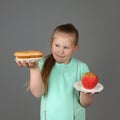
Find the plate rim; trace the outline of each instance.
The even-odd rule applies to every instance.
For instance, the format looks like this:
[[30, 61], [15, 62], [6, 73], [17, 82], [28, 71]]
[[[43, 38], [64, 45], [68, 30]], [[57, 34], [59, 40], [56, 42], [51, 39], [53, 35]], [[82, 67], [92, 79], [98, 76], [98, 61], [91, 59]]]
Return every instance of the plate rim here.
[[21, 59], [16, 59], [15, 57], [15, 61], [28, 62], [34, 62], [40, 60], [42, 58], [33, 58]]
[[[81, 81], [78, 81], [74, 83], [74, 88], [79, 91], [87, 93], [94, 93], [101, 92], [104, 88], [104, 87], [99, 81], [96, 86], [96, 87], [92, 89], [88, 89], [84, 88]], [[101, 88], [97, 90], [97, 87], [100, 86]], [[81, 88], [78, 88], [78, 84], [82, 85], [80, 86], [79, 87]]]

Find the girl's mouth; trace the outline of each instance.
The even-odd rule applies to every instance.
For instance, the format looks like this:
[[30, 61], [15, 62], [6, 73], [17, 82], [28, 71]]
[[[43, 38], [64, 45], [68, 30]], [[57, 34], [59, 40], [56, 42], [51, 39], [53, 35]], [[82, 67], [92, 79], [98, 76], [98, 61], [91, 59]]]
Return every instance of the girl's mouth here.
[[61, 58], [65, 58], [65, 56], [58, 55], [56, 54], [57, 57]]

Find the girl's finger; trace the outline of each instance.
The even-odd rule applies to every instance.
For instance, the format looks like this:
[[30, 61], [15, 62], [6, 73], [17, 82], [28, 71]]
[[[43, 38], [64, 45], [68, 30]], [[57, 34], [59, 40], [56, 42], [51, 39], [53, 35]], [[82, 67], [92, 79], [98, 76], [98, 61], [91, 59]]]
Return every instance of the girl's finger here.
[[16, 62], [18, 66], [23, 66], [23, 65], [20, 61], [16, 61]]

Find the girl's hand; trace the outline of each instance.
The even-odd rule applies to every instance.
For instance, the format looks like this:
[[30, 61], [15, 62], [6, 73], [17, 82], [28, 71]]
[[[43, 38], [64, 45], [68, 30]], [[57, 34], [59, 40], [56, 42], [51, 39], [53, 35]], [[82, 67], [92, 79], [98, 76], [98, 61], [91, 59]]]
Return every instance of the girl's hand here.
[[21, 67], [25, 67], [32, 68], [38, 67], [38, 61], [32, 62], [28, 62], [22, 61], [24, 62], [20, 61], [16, 61], [17, 65]]

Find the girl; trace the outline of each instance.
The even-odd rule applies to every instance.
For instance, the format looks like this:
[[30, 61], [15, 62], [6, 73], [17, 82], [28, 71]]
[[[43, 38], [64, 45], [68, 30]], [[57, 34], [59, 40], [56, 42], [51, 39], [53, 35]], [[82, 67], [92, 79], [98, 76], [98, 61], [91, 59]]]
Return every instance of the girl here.
[[57, 26], [53, 32], [51, 40], [51, 54], [44, 58], [43, 58], [37, 62], [18, 62], [16, 63], [20, 66], [28, 67], [30, 70], [30, 82], [29, 86], [30, 90], [35, 97], [40, 98], [41, 98], [41, 108], [40, 112], [41, 120], [85, 120], [85, 107], [89, 106], [92, 103], [93, 99], [93, 95], [84, 93], [83, 92], [79, 92], [75, 90], [73, 86], [76, 81], [81, 80], [81, 78], [84, 73], [89, 71], [88, 66], [83, 62], [73, 57], [72, 56], [77, 49], [78, 51], [78, 41], [79, 37], [78, 30], [71, 24], [65, 24]]

